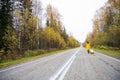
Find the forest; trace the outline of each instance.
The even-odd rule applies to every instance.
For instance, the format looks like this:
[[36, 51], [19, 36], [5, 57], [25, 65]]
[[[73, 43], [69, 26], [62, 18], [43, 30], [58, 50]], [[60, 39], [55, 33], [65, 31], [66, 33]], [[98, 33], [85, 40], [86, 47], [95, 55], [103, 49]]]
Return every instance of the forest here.
[[93, 22], [93, 30], [92, 32], [88, 34], [86, 41], [90, 41], [91, 45], [94, 47], [98, 48], [107, 49], [120, 50], [120, 0], [108, 0], [106, 4], [98, 10], [97, 11], [94, 17]]
[[[36, 0], [0, 0], [0, 61], [5, 60], [13, 59], [17, 59], [22, 57], [36, 55], [43, 54], [43, 53], [59, 49], [63, 49], [70, 48], [79, 47], [80, 45], [80, 44], [72, 35], [68, 35], [67, 31], [66, 31], [65, 27], [62, 22], [62, 16], [56, 8], [49, 4], [45, 9], [46, 10], [43, 10], [41, 1]], [[42, 23], [45, 22], [45, 25]], [[45, 13], [42, 12], [45, 11]], [[117, 20], [116, 18], [115, 20]], [[116, 22], [115, 24], [117, 24]]]

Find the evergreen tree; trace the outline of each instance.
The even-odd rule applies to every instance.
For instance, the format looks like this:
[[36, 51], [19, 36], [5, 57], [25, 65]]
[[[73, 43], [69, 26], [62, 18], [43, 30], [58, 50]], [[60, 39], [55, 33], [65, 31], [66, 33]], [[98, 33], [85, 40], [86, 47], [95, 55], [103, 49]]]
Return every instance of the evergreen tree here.
[[[0, 49], [5, 49], [6, 51], [5, 43], [6, 45], [5, 38], [5, 34], [9, 34], [7, 32], [9, 28], [8, 27], [8, 26], [12, 27], [12, 23], [13, 23], [12, 21], [12, 17], [13, 5], [11, 1], [12, 0], [0, 0]], [[11, 29], [12, 29], [12, 28], [11, 27]]]
[[23, 9], [28, 9], [31, 13], [32, 11], [32, 0], [18, 0], [21, 2]]

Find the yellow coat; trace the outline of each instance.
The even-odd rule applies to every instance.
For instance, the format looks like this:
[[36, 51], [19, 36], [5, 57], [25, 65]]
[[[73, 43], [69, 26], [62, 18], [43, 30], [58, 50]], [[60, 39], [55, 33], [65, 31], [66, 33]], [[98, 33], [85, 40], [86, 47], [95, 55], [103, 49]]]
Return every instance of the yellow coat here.
[[90, 50], [90, 43], [86, 43], [86, 50]]

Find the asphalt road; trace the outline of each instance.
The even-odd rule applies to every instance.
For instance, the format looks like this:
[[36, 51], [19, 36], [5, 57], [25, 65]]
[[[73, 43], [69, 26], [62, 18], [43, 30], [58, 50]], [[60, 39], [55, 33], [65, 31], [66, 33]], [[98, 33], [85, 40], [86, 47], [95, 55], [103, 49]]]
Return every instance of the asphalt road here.
[[88, 54], [85, 49], [81, 47], [82, 48], [78, 48], [65, 51], [57, 54], [42, 58], [29, 62], [25, 63], [10, 67], [2, 69], [0, 69], [0, 80], [120, 80], [120, 60], [107, 56], [97, 52], [94, 53], [96, 54]]

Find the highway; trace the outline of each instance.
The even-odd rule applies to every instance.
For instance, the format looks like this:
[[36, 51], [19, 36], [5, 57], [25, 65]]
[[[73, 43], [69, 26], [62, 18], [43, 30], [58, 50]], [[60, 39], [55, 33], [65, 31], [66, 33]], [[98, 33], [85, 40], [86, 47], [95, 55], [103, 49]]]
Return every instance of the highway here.
[[120, 60], [114, 58], [103, 54], [98, 52], [95, 52], [95, 54], [88, 54], [84, 47], [80, 47], [78, 48], [72, 49], [64, 51], [65, 52], [60, 52], [56, 54], [49, 56], [41, 58], [31, 61], [24, 63], [9, 67], [0, 69], [0, 80], [120, 80]]

